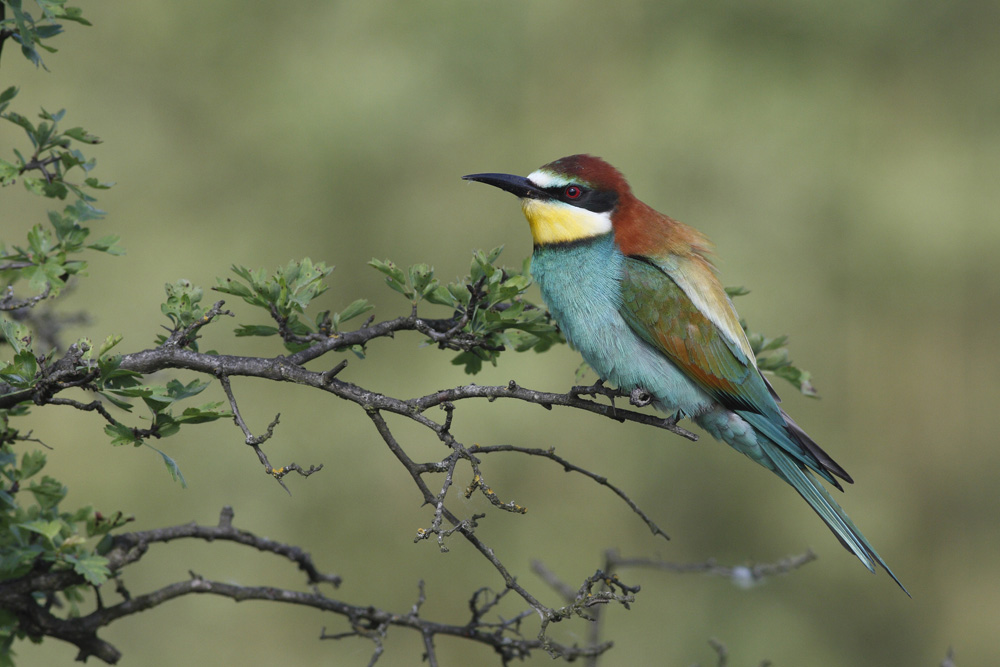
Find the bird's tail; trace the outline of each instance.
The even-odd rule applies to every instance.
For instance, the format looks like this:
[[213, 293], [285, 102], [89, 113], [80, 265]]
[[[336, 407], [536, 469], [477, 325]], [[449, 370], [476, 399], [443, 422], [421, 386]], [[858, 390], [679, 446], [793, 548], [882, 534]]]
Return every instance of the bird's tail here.
[[753, 460], [776, 473], [797, 491], [826, 524], [846, 549], [855, 554], [870, 571], [874, 572], [876, 565], [881, 566], [909, 597], [908, 592], [885, 562], [812, 472], [814, 471], [835, 486], [841, 488], [835, 477], [851, 482], [850, 476], [838, 465], [785, 414], [780, 412], [783, 423], [778, 423], [759, 413], [741, 410], [734, 413], [726, 410], [717, 410], [698, 416], [697, 421], [715, 437], [726, 442]]
[[814, 475], [780, 451], [771, 456], [779, 474], [801, 495], [847, 549], [856, 555], [869, 570], [874, 572], [876, 564], [882, 567], [909, 597], [909, 593], [883, 559]]

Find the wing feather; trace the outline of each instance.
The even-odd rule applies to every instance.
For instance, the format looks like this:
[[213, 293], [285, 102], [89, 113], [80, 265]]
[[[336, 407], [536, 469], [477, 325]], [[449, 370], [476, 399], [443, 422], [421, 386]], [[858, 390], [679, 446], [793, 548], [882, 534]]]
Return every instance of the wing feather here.
[[[621, 286], [622, 300], [621, 315], [637, 334], [664, 354], [679, 368], [721, 404], [734, 411], [801, 464], [809, 467], [840, 489], [832, 474], [850, 482], [850, 476], [794, 423], [778, 406], [776, 393], [760, 372], [742, 328], [734, 329], [730, 323], [738, 321], [735, 311], [713, 272], [699, 282], [678, 280], [677, 258], [673, 258], [665, 267], [650, 258], [630, 256], [626, 259]], [[700, 304], [714, 303], [725, 312], [706, 313]], [[697, 291], [694, 285], [706, 286]]]
[[[704, 296], [694, 299], [674, 278], [673, 274], [647, 258], [628, 257], [626, 261], [622, 282], [622, 315], [633, 329], [643, 338], [666, 354], [678, 367], [721, 403], [730, 409], [753, 410], [781, 422], [780, 412], [765, 381], [758, 371], [752, 352], [748, 356], [749, 345], [741, 328], [736, 332], [718, 325], [719, 316], [714, 317], [700, 309], [695, 301], [706, 302]], [[726, 320], [739, 321], [733, 312]], [[732, 306], [727, 299], [722, 303], [731, 310]]]

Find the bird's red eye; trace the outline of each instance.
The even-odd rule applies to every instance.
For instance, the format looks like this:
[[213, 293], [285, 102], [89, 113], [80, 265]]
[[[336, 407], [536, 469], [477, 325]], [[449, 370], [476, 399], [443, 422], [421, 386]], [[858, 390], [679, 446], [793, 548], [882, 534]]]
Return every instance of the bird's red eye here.
[[565, 188], [564, 194], [566, 198], [571, 199], [576, 199], [580, 197], [582, 193], [582, 189], [575, 185], [571, 185]]

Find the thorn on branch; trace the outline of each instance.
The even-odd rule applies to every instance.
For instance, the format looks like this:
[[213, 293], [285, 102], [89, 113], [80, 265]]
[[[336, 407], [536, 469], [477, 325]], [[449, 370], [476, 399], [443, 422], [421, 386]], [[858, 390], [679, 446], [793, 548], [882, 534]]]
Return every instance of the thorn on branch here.
[[34, 431], [29, 431], [25, 434], [21, 434], [18, 430], [8, 427], [7, 431], [0, 431], [0, 446], [7, 444], [12, 444], [16, 442], [33, 442], [42, 446], [49, 450], [53, 450], [53, 448], [40, 439], [32, 437]]
[[410, 615], [414, 618], [419, 618], [419, 610], [426, 600], [425, 587], [425, 583], [422, 579], [418, 581], [418, 597], [411, 610]]
[[[256, 436], [248, 435], [246, 444], [254, 446], [257, 446], [263, 443], [272, 437], [274, 432], [275, 427], [279, 424], [280, 418], [280, 413], [277, 413], [274, 419], [269, 424], [264, 434], [260, 436]], [[245, 434], [249, 434], [249, 430], [245, 430]]]
[[322, 386], [328, 386], [337, 375], [347, 367], [348, 362], [345, 358], [335, 366], [322, 374], [321, 379]]
[[512, 501], [505, 503], [502, 502], [497, 495], [485, 482], [479, 472], [475, 472], [472, 481], [465, 491], [464, 496], [468, 499], [477, 489], [481, 490], [484, 496], [495, 506], [503, 510], [514, 513], [523, 514], [527, 513], [527, 508]]
[[[245, 438], [245, 443], [255, 448], [272, 437], [275, 428], [278, 424], [280, 420], [280, 414], [279, 412], [268, 426], [265, 434], [258, 436], [254, 436], [243, 419], [233, 392], [228, 375], [223, 371], [219, 371], [217, 376], [224, 391], [229, 401], [233, 415], [234, 421], [240, 428], [244, 434]], [[266, 458], [261, 461], [266, 464]]]
[[446, 413], [445, 423], [441, 426], [441, 433], [445, 434], [450, 433], [455, 407], [453, 403], [445, 402], [440, 406]]
[[123, 581], [121, 580], [120, 573], [116, 572], [113, 576], [115, 583], [115, 592], [123, 598], [126, 602], [131, 600], [132, 598], [131, 594], [125, 586]]
[[232, 528], [232, 523], [234, 516], [234, 511], [232, 507], [227, 505], [222, 508], [219, 519], [218, 527], [223, 530], [227, 530]]

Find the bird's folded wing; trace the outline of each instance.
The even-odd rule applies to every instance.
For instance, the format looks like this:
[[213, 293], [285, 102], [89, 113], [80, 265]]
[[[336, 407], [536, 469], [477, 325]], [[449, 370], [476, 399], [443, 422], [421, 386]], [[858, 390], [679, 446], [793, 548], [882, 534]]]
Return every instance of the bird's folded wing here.
[[[661, 263], [646, 257], [627, 257], [621, 283], [622, 303], [621, 312], [625, 320], [638, 335], [668, 356], [680, 369], [726, 407], [759, 412], [780, 422], [780, 412], [768, 386], [758, 371], [752, 351], [729, 301], [713, 274], [709, 285], [699, 286], [696, 281], [678, 278], [681, 272], [675, 261]], [[694, 274], [694, 279], [707, 277]], [[722, 294], [712, 294], [713, 289]]]
[[850, 481], [850, 477], [785, 415], [777, 404], [776, 394], [758, 370], [754, 356], [731, 303], [708, 264], [699, 260], [686, 260], [673, 257], [658, 261], [654, 258], [630, 256], [625, 261], [621, 285], [621, 314], [630, 327], [642, 338], [660, 351], [682, 371], [722, 405], [742, 416], [758, 431], [800, 463], [814, 470], [825, 479], [839, 487], [831, 473]]

